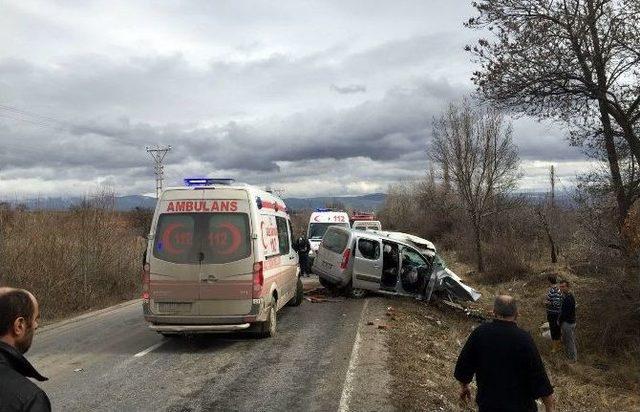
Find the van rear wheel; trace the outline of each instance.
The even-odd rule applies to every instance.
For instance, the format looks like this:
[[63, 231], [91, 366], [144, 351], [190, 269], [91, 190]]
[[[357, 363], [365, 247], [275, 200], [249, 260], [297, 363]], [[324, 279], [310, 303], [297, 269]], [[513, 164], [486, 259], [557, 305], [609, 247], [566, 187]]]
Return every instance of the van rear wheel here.
[[258, 326], [256, 335], [260, 338], [267, 338], [275, 336], [277, 329], [277, 321], [276, 310], [274, 306], [275, 302], [274, 301], [274, 305], [271, 305], [268, 310], [267, 321], [261, 322]]
[[351, 281], [344, 289], [345, 294], [349, 297], [353, 298], [358, 299], [364, 298], [368, 292], [364, 289], [357, 288], [353, 288]]
[[304, 296], [304, 292], [302, 280], [298, 277], [297, 284], [296, 293], [295, 295], [288, 303], [289, 306], [298, 306], [303, 302]]
[[319, 282], [321, 286], [328, 290], [332, 290], [332, 291], [336, 289], [336, 287], [334, 284], [320, 276], [319, 278]]

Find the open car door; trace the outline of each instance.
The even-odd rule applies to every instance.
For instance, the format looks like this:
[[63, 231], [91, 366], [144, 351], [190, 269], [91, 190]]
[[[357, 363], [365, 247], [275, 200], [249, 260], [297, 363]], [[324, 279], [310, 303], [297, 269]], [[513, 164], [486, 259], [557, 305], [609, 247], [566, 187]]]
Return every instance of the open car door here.
[[380, 287], [382, 275], [382, 242], [378, 239], [371, 239], [360, 237], [355, 243], [354, 251], [353, 274], [353, 287], [373, 291], [377, 291]]

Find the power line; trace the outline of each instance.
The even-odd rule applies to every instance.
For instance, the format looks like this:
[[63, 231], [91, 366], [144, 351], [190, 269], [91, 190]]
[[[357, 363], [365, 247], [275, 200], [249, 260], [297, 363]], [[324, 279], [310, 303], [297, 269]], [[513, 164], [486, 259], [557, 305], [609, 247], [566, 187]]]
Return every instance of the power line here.
[[[62, 129], [77, 135], [77, 133], [73, 133], [73, 129], [93, 129], [88, 125], [75, 124], [71, 122], [61, 120], [48, 116], [41, 115], [33, 112], [2, 104], [0, 104], [0, 117], [6, 118], [27, 123], [46, 129], [46, 128], [58, 130]], [[101, 130], [100, 131], [92, 130], [93, 134], [96, 134], [126, 143], [131, 143], [123, 138]]]

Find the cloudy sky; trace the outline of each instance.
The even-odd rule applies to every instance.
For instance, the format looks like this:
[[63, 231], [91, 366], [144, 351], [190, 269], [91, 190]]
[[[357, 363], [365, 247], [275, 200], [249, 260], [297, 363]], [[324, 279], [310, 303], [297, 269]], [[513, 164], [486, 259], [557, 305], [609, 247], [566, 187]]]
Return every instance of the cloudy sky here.
[[[462, 22], [474, 13], [465, 0], [331, 0], [317, 1], [295, 0], [135, 1], [7, 0], [0, 3], [0, 197], [50, 196], [91, 193], [101, 186], [112, 187], [119, 194], [153, 193], [154, 187], [153, 164], [144, 147], [148, 145], [169, 144], [174, 148], [166, 157], [165, 173], [168, 184], [179, 184], [185, 176], [233, 177], [250, 183], [284, 189], [287, 196], [350, 195], [385, 191], [389, 184], [419, 178], [427, 171], [426, 149], [431, 135], [431, 121], [445, 105], [474, 90], [469, 78], [475, 66], [462, 48], [479, 34], [463, 28]], [[514, 122], [524, 173], [522, 189], [545, 189], [549, 164], [556, 164], [563, 184], [569, 186], [577, 173], [589, 166], [580, 152], [567, 146], [561, 127], [520, 118]]]

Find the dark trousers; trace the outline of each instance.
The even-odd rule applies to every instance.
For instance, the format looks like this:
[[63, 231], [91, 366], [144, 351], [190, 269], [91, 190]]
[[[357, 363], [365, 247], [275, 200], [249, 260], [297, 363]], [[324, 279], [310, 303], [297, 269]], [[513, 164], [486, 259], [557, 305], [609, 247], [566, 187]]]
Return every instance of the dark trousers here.
[[308, 253], [299, 253], [299, 265], [300, 263], [301, 274], [310, 274], [309, 262]]
[[561, 329], [559, 324], [558, 323], [559, 313], [549, 312], [547, 312], [547, 319], [549, 324], [550, 330], [550, 332], [552, 340], [560, 340], [561, 338]]

